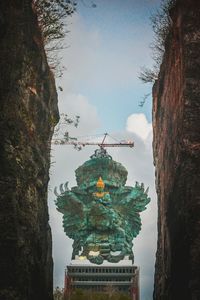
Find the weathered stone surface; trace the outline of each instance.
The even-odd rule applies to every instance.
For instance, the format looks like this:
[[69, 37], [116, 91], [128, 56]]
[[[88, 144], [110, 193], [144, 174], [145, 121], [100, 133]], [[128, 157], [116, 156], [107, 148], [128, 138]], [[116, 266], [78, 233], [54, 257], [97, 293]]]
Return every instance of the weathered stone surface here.
[[158, 196], [158, 207], [159, 211], [158, 222], [158, 245], [156, 261], [155, 281], [154, 300], [178, 300], [195, 300], [200, 299], [200, 200], [199, 196], [200, 178], [199, 170], [200, 164], [199, 156], [200, 144], [200, 33], [200, 1], [193, 1], [183, 0], [177, 2], [176, 6], [171, 13], [172, 21], [173, 22], [170, 35], [166, 42], [166, 50], [163, 62], [161, 66], [159, 77], [153, 88], [153, 96], [154, 100], [153, 109], [154, 149], [154, 157], [156, 169], [156, 184]]
[[0, 295], [0, 299], [27, 300], [52, 299], [52, 274], [51, 231], [48, 224], [47, 191], [49, 164], [50, 141], [53, 129], [58, 119], [57, 98], [53, 76], [49, 70], [35, 16], [32, 10], [30, 0], [0, 0], [0, 7], [0, 77], [0, 183]]

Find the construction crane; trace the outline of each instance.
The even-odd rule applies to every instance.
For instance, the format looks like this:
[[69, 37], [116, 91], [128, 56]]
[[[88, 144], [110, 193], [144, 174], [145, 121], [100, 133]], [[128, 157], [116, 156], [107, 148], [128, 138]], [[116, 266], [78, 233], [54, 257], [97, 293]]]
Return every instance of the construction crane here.
[[109, 133], [105, 133], [102, 141], [100, 142], [82, 142], [75, 140], [71, 141], [60, 139], [58, 139], [52, 140], [52, 143], [56, 145], [72, 145], [76, 147], [80, 147], [81, 148], [87, 146], [98, 146], [102, 149], [103, 149], [107, 147], [128, 147], [133, 148], [134, 146], [134, 142], [132, 141], [127, 141], [125, 140], [113, 143], [105, 143], [106, 137], [111, 135], [107, 134]]

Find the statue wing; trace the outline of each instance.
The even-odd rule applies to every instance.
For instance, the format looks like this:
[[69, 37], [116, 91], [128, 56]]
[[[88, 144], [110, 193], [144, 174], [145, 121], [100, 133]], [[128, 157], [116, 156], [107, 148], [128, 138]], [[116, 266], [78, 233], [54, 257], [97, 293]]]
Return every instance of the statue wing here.
[[79, 237], [81, 232], [86, 230], [86, 214], [84, 209], [84, 205], [79, 199], [76, 194], [68, 190], [64, 192], [57, 196], [55, 203], [57, 207], [57, 210], [63, 214], [63, 224], [64, 230], [67, 236], [74, 239], [77, 238], [77, 234]]
[[143, 184], [139, 185], [136, 181], [136, 183], [135, 187], [131, 188], [132, 187], [125, 187], [123, 191], [122, 190], [120, 195], [118, 192], [115, 196], [114, 206], [115, 208], [124, 219], [125, 221], [126, 230], [128, 231], [128, 235], [132, 238], [136, 237], [141, 229], [141, 223], [140, 212], [144, 211], [146, 209], [146, 205], [150, 202], [150, 199], [147, 194], [148, 192], [148, 188], [145, 192], [144, 190], [144, 186]]

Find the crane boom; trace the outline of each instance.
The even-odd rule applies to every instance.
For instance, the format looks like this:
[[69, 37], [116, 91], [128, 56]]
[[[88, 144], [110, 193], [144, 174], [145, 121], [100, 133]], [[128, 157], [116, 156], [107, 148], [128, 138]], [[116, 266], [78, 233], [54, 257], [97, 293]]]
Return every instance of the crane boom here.
[[102, 141], [100, 142], [83, 142], [79, 141], [76, 139], [67, 140], [59, 139], [52, 140], [52, 144], [59, 145], [72, 145], [79, 148], [87, 146], [98, 146], [102, 149], [108, 147], [128, 147], [133, 148], [134, 146], [134, 142], [132, 141], [128, 141], [124, 140], [120, 142], [110, 143], [105, 143], [105, 140], [108, 135], [108, 133], [105, 133]]
[[134, 147], [134, 143], [132, 141], [128, 142], [114, 143], [105, 143], [99, 142], [101, 143], [89, 142], [84, 142], [68, 141], [56, 140], [51, 142], [54, 144], [70, 145], [83, 146], [98, 146], [102, 148], [109, 147], [128, 147], [132, 148]]

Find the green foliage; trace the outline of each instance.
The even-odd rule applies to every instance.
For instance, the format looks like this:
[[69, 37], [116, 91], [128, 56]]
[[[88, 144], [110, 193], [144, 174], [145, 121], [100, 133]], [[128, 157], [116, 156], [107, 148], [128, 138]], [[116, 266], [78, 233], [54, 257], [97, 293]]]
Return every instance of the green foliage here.
[[154, 65], [152, 68], [150, 68], [143, 66], [141, 69], [140, 73], [138, 77], [143, 83], [154, 83], [156, 79], [157, 81], [158, 75], [159, 70], [158, 70], [157, 66]]
[[53, 293], [53, 299], [56, 300], [64, 300], [63, 291], [64, 290], [58, 287], [56, 287]]
[[69, 300], [88, 300], [88, 293], [87, 293], [80, 289], [78, 289], [73, 293], [72, 293], [71, 297], [70, 297], [71, 299]]
[[128, 295], [124, 293], [117, 292], [115, 291], [111, 296], [109, 293], [105, 292], [98, 292], [90, 290], [85, 291], [80, 289], [75, 289], [77, 290], [73, 291], [70, 297], [70, 300], [131, 300], [131, 297]]
[[148, 94], [144, 94], [142, 98], [142, 101], [140, 101], [139, 106], [142, 107], [143, 107], [143, 106], [148, 98], [150, 97], [151, 93], [146, 93]]
[[33, 0], [33, 8], [37, 15], [38, 23], [41, 33], [46, 52], [49, 65], [51, 69], [57, 77], [61, 77], [63, 72], [64, 67], [61, 67], [60, 62], [59, 51], [65, 47], [64, 42], [64, 38], [67, 32], [67, 17], [71, 16], [75, 12], [76, 8], [76, 2], [72, 0]]
[[174, 7], [176, 0], [162, 0], [160, 8], [156, 12], [151, 18], [152, 26], [154, 34], [154, 40], [151, 47], [153, 51], [153, 58], [156, 63], [159, 64], [161, 63], [162, 59], [165, 49], [165, 45], [166, 39], [170, 31], [171, 25], [172, 25], [172, 21], [170, 15], [170, 10]]
[[[87, 290], [77, 289], [73, 290], [69, 296], [65, 296], [64, 293], [63, 289], [56, 287], [53, 294], [54, 300], [131, 300], [131, 298], [128, 294], [117, 291], [113, 286], [108, 286], [108, 289], [104, 290], [106, 291], [99, 292], [101, 291], [97, 292], [92, 290]], [[110, 292], [112, 289], [112, 293]]]
[[66, 25], [65, 19], [67, 16], [71, 16], [74, 12], [76, 8], [76, 4], [77, 3], [72, 0], [66, 1], [68, 0], [34, 0], [33, 3], [35, 9], [37, 13], [39, 26], [43, 37], [43, 41], [45, 45], [49, 44], [53, 41], [63, 39], [65, 35], [66, 31], [65, 27]]
[[154, 83], [158, 76], [160, 65], [162, 62], [163, 57], [165, 50], [165, 44], [167, 37], [169, 37], [172, 21], [170, 17], [170, 11], [174, 6], [176, 2], [176, 0], [162, 0], [160, 8], [154, 13], [151, 17], [152, 28], [154, 33], [154, 39], [150, 47], [151, 47], [152, 51], [152, 55], [154, 62], [154, 64], [152, 68], [144, 67], [141, 68], [141, 73], [140, 71], [139, 79], [144, 83], [150, 83], [148, 82]]
[[76, 128], [78, 127], [80, 116], [75, 116], [75, 118], [73, 119], [66, 114], [62, 113], [61, 112], [59, 122], [56, 126], [54, 132], [53, 140], [51, 141], [55, 144], [58, 144], [63, 145], [67, 142], [74, 142], [74, 147], [76, 150], [80, 150], [75, 142], [76, 140], [77, 142], [77, 138], [73, 137], [70, 136], [68, 128], [69, 126], [73, 126]]

